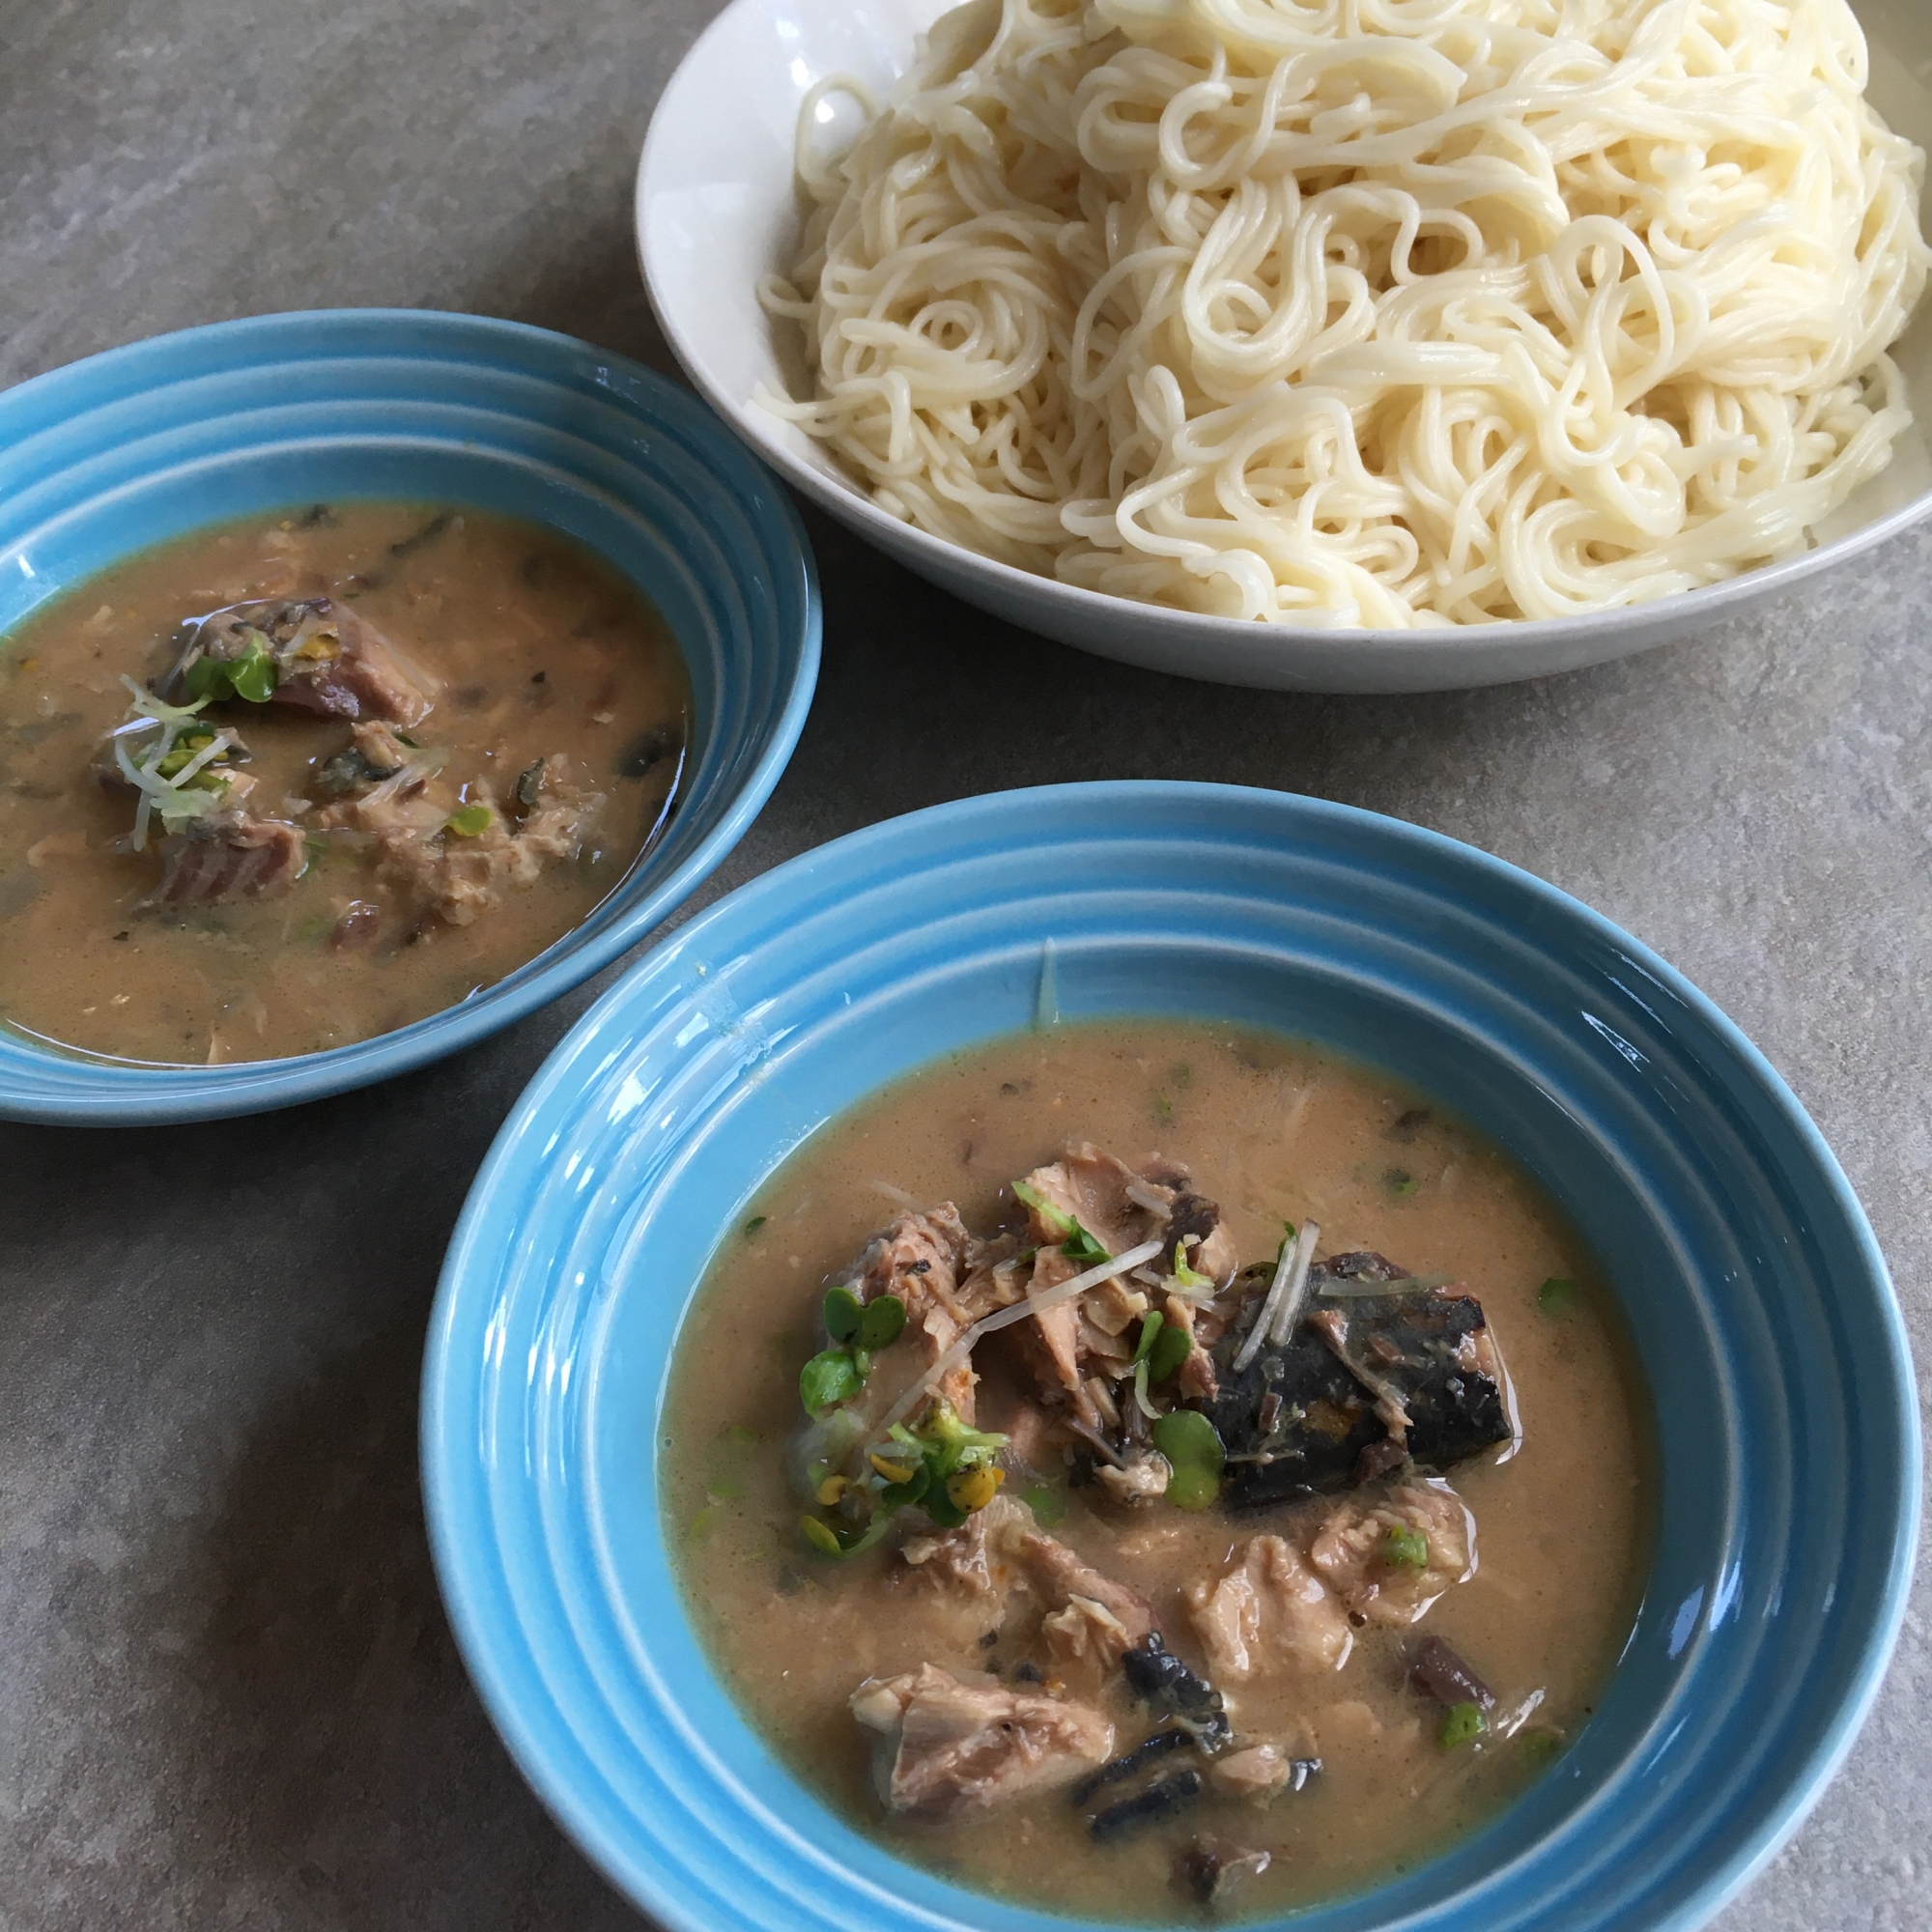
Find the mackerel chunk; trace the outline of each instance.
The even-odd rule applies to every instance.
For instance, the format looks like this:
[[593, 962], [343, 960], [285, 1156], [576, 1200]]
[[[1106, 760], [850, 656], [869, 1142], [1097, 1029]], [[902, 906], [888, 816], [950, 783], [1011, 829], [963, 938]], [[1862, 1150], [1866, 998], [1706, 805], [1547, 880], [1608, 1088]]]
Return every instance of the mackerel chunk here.
[[160, 914], [219, 903], [241, 897], [270, 897], [286, 892], [300, 878], [308, 861], [302, 830], [286, 820], [255, 817], [242, 810], [224, 810], [189, 821], [184, 832], [163, 840], [164, 872], [156, 889], [131, 908], [137, 914]]
[[[1311, 1271], [1311, 1310], [1285, 1344], [1264, 1346], [1238, 1374], [1233, 1364], [1262, 1304], [1258, 1293], [1215, 1350], [1218, 1395], [1206, 1407], [1228, 1452], [1228, 1503], [1237, 1509], [1260, 1507], [1342, 1490], [1378, 1477], [1409, 1461], [1442, 1470], [1513, 1437], [1503, 1372], [1478, 1299], [1454, 1287], [1395, 1287], [1385, 1295], [1362, 1290], [1414, 1279], [1378, 1254], [1360, 1252], [1333, 1257]], [[1338, 1287], [1350, 1293], [1323, 1298]]]
[[354, 722], [372, 721], [408, 729], [425, 719], [440, 690], [437, 678], [406, 658], [396, 645], [348, 607], [324, 595], [307, 598], [249, 601], [211, 614], [198, 626], [169, 682], [177, 697], [193, 691], [189, 676], [199, 659], [231, 665], [259, 652], [273, 660], [276, 677], [267, 702]]

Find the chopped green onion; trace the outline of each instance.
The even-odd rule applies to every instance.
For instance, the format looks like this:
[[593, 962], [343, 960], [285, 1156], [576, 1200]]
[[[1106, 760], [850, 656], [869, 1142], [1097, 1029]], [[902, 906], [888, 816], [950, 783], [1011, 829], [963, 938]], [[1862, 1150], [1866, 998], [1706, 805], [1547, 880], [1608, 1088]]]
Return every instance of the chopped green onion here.
[[743, 1235], [748, 1238], [755, 1234], [767, 1224], [768, 1216], [760, 1214], [753, 1217], [744, 1224]]
[[1474, 1743], [1488, 1728], [1487, 1719], [1480, 1706], [1473, 1702], [1462, 1702], [1451, 1706], [1443, 1718], [1439, 1733], [1440, 1742], [1444, 1748], [1455, 1748]]
[[1169, 1501], [1186, 1510], [1208, 1509], [1218, 1497], [1224, 1462], [1223, 1444], [1208, 1417], [1197, 1410], [1176, 1409], [1162, 1416], [1151, 1428], [1153, 1445], [1169, 1463], [1172, 1472], [1166, 1493]]
[[937, 1402], [913, 1435], [941, 1480], [959, 1467], [989, 1463], [998, 1451], [1006, 1447], [1009, 1439], [1004, 1434], [980, 1431], [963, 1422], [948, 1402]]
[[1020, 1202], [1038, 1215], [1049, 1236], [1055, 1239], [1064, 1239], [1077, 1230], [1078, 1222], [1055, 1207], [1038, 1191], [1022, 1179], [1012, 1182], [1012, 1191]]
[[1158, 1334], [1146, 1361], [1149, 1381], [1156, 1386], [1175, 1375], [1193, 1352], [1193, 1341], [1187, 1330], [1179, 1324], [1169, 1323]]
[[1543, 1314], [1552, 1317], [1563, 1317], [1571, 1311], [1577, 1297], [1577, 1284], [1572, 1278], [1550, 1277], [1544, 1281], [1538, 1293], [1538, 1305]]
[[1022, 1492], [1021, 1499], [1030, 1509], [1040, 1527], [1051, 1529], [1065, 1517], [1068, 1505], [1067, 1492], [1064, 1487], [1038, 1485]]
[[1425, 1569], [1430, 1561], [1430, 1547], [1426, 1534], [1410, 1525], [1395, 1525], [1388, 1530], [1383, 1552], [1385, 1562], [1393, 1568]]
[[1050, 1239], [1060, 1241], [1063, 1254], [1083, 1267], [1095, 1265], [1111, 1258], [1111, 1251], [1106, 1248], [1073, 1217], [1056, 1207], [1042, 1194], [1024, 1180], [1011, 1183], [1015, 1197], [1038, 1216]]
[[1413, 1194], [1420, 1183], [1406, 1170], [1397, 1167], [1390, 1167], [1383, 1176], [1385, 1185], [1393, 1197], [1400, 1199]]
[[1151, 1311], [1144, 1319], [1132, 1363], [1135, 1367], [1146, 1367], [1145, 1383], [1156, 1385], [1175, 1374], [1192, 1351], [1192, 1340], [1186, 1328], [1165, 1321], [1159, 1311]]
[[1132, 1364], [1137, 1365], [1147, 1360], [1154, 1344], [1164, 1325], [1164, 1319], [1160, 1311], [1150, 1311], [1143, 1320], [1136, 1347], [1131, 1359]]
[[880, 1515], [864, 1526], [839, 1526], [819, 1518], [808, 1516], [801, 1519], [802, 1531], [812, 1547], [825, 1555], [840, 1558], [851, 1557], [872, 1547], [885, 1535], [892, 1521], [891, 1515]]
[[865, 1306], [847, 1287], [836, 1286], [826, 1293], [822, 1305], [822, 1317], [827, 1333], [836, 1344], [850, 1343], [859, 1333], [866, 1312]]
[[444, 820], [444, 829], [461, 837], [475, 838], [486, 832], [494, 821], [495, 815], [488, 804], [474, 803], [461, 808]]
[[859, 1373], [850, 1352], [844, 1349], [830, 1349], [811, 1357], [801, 1370], [799, 1386], [802, 1404], [808, 1412], [814, 1415], [850, 1398], [863, 1387], [863, 1378]]
[[844, 1554], [843, 1547], [836, 1531], [821, 1520], [811, 1516], [801, 1518], [801, 1526], [807, 1541], [822, 1553], [836, 1557]]
[[1163, 1124], [1170, 1123], [1174, 1116], [1174, 1104], [1165, 1094], [1156, 1094], [1153, 1102], [1153, 1111], [1157, 1122]]
[[1083, 1268], [1094, 1266], [1111, 1259], [1111, 1251], [1104, 1246], [1088, 1231], [1076, 1222], [1073, 1234], [1061, 1244], [1061, 1254]]
[[755, 1446], [761, 1438], [758, 1431], [743, 1424], [729, 1425], [724, 1433], [724, 1439], [732, 1446], [740, 1449]]
[[1213, 1285], [1212, 1277], [1199, 1272], [1188, 1264], [1185, 1256], [1185, 1240], [1176, 1240], [1172, 1271], [1173, 1278], [1180, 1287], [1188, 1289], [1210, 1289]]
[[189, 764], [196, 755], [214, 741], [214, 732], [204, 729], [187, 731], [175, 742], [174, 746], [153, 768], [157, 776], [173, 780]]
[[894, 1295], [883, 1295], [864, 1307], [856, 1332], [858, 1347], [868, 1352], [877, 1352], [896, 1340], [906, 1325], [907, 1314], [905, 1301]]

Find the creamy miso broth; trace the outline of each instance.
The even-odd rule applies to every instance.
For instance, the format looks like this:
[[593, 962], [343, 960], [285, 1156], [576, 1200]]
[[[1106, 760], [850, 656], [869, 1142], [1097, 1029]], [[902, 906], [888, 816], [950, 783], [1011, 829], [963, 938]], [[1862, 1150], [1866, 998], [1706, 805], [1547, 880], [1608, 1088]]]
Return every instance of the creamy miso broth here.
[[[1560, 1215], [1512, 1161], [1435, 1103], [1346, 1060], [1276, 1036], [1155, 1022], [1065, 1026], [957, 1054], [869, 1099], [788, 1160], [720, 1251], [678, 1342], [666, 1418], [663, 1502], [693, 1618], [753, 1723], [804, 1780], [900, 1856], [1028, 1903], [1125, 1920], [1261, 1915], [1364, 1886], [1412, 1866], [1491, 1815], [1565, 1751], [1588, 1719], [1634, 1619], [1648, 1542], [1648, 1435], [1613, 1307]], [[1083, 1291], [1082, 1277], [1146, 1249], [1134, 1270]]]
[[578, 924], [627, 872], [674, 810], [689, 731], [689, 681], [669, 630], [629, 581], [562, 534], [505, 517], [432, 503], [324, 503], [195, 533], [101, 574], [36, 613], [0, 646], [0, 1022], [82, 1051], [154, 1063], [213, 1063], [294, 1055], [377, 1036], [453, 1005], [507, 975]]

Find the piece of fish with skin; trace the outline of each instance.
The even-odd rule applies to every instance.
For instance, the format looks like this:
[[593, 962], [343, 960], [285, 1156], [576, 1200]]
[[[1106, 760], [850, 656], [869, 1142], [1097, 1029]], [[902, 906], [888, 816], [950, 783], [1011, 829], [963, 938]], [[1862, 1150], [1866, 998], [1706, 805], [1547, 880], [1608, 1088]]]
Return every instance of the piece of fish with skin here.
[[440, 681], [412, 662], [367, 620], [334, 599], [319, 597], [249, 601], [211, 614], [199, 624], [168, 682], [177, 689], [199, 658], [230, 663], [246, 658], [253, 649], [265, 649], [275, 662], [278, 678], [268, 702], [354, 721], [374, 720], [408, 728], [422, 722], [440, 694]]
[[1257, 1294], [1216, 1346], [1219, 1394], [1204, 1406], [1228, 1450], [1227, 1500], [1236, 1509], [1256, 1508], [1336, 1491], [1387, 1473], [1408, 1459], [1440, 1468], [1516, 1439], [1505, 1375], [1478, 1299], [1449, 1286], [1381, 1295], [1357, 1292], [1329, 1303], [1320, 1299], [1323, 1286], [1413, 1280], [1379, 1255], [1362, 1251], [1332, 1257], [1310, 1271], [1317, 1296], [1311, 1312], [1283, 1344], [1265, 1344], [1240, 1372], [1232, 1367], [1254, 1321]]
[[242, 811], [223, 810], [190, 821], [184, 831], [161, 841], [164, 871], [158, 884], [130, 909], [136, 914], [151, 915], [213, 904], [237, 896], [271, 897], [287, 891], [300, 878], [307, 866], [306, 840], [300, 828], [284, 820], [256, 818]]
[[1167, 1716], [1192, 1733], [1206, 1747], [1216, 1747], [1229, 1737], [1229, 1720], [1224, 1700], [1217, 1688], [1167, 1648], [1163, 1634], [1156, 1629], [1122, 1659], [1122, 1671], [1129, 1692], [1158, 1716]]

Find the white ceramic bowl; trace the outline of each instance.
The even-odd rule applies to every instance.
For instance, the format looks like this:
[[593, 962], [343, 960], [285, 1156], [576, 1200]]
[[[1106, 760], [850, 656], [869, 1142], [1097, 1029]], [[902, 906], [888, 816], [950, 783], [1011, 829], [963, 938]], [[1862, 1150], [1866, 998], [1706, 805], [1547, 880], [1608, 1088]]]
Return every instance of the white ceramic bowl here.
[[[791, 329], [776, 329], [754, 299], [758, 277], [790, 264], [803, 218], [792, 174], [793, 136], [805, 92], [828, 73], [852, 73], [882, 92], [909, 62], [916, 39], [952, 0], [733, 0], [685, 57], [660, 101], [642, 152], [635, 205], [640, 259], [652, 301], [671, 347], [699, 389], [753, 448], [815, 503], [910, 568], [982, 609], [1027, 629], [1105, 656], [1187, 676], [1256, 687], [1364, 692], [1445, 689], [1503, 682], [1593, 664], [1690, 636], [1882, 541], [1932, 508], [1932, 298], [1897, 349], [1920, 427], [1902, 439], [1891, 466], [1816, 531], [1809, 552], [1718, 585], [1638, 606], [1567, 618], [1422, 632], [1324, 631], [1183, 613], [1065, 585], [983, 557], [923, 533], [873, 506], [810, 438], [752, 403], [756, 385], [806, 395], [804, 363]], [[1932, 9], [1921, 0], [1852, 0], [1871, 43], [1871, 99], [1892, 127], [1932, 147]]]

